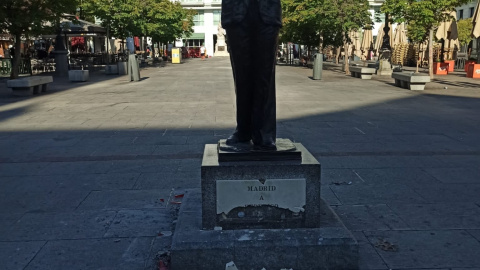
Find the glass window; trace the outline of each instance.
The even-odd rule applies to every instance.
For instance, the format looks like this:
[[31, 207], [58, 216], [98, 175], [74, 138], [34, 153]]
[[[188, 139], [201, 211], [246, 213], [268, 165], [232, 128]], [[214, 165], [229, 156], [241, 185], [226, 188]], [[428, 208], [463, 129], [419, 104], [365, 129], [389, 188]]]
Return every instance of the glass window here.
[[463, 19], [464, 14], [464, 10], [462, 9], [463, 10], [459, 10], [459, 19]]
[[213, 13], [213, 25], [216, 26], [220, 23], [221, 19], [221, 10], [214, 10]]
[[473, 17], [474, 16], [474, 12], [475, 8], [474, 7], [470, 7], [470, 17]]
[[195, 26], [203, 26], [204, 24], [204, 11], [197, 10], [197, 14], [194, 16], [193, 21]]

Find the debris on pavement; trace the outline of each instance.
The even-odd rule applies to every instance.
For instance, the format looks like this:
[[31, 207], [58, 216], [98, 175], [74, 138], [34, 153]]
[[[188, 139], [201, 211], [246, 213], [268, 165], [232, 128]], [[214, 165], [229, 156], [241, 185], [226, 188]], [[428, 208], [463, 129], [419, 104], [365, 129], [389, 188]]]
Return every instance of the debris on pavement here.
[[378, 242], [374, 246], [380, 248], [385, 251], [394, 252], [398, 251], [398, 247], [395, 245], [391, 243], [384, 239], [380, 238], [378, 238]]

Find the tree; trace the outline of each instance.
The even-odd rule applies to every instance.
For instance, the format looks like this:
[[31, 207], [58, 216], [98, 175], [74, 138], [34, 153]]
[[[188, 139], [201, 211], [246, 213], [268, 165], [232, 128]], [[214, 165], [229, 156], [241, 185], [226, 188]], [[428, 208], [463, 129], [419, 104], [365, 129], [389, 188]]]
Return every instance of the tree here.
[[167, 42], [172, 41], [186, 33], [193, 33], [193, 16], [196, 11], [183, 9], [180, 3], [167, 0], [87, 0], [83, 5], [86, 12], [95, 16], [103, 20], [103, 24], [109, 27], [111, 33], [118, 38], [124, 39], [129, 36], [151, 36], [155, 42]]
[[[472, 41], [472, 37], [471, 35], [473, 26], [472, 22], [472, 18], [467, 18], [469, 19], [463, 19], [458, 21], [457, 25], [458, 33], [458, 39], [461, 45], [467, 45]], [[468, 51], [468, 56], [470, 57], [471, 50]]]
[[[414, 26], [408, 28], [417, 33], [411, 35], [416, 38], [420, 38], [423, 32], [429, 33], [429, 74], [433, 79], [433, 55], [432, 51], [433, 47], [433, 31], [441, 22], [455, 19], [450, 16], [450, 13], [455, 10], [455, 7], [468, 3], [471, 0], [385, 0], [380, 10], [385, 13], [389, 13], [391, 22], [401, 23], [405, 22]], [[421, 41], [425, 40], [427, 35], [425, 34], [425, 39]]]
[[135, 11], [138, 1], [139, 0], [85, 0], [82, 4], [82, 8], [87, 16], [89, 15], [97, 17], [101, 19], [103, 23], [101, 24], [108, 28], [109, 36], [114, 36], [123, 40], [125, 40], [132, 32], [136, 30], [135, 25], [135, 21], [139, 15]]
[[[358, 30], [372, 23], [367, 0], [282, 0], [284, 29], [282, 33], [284, 40], [290, 38], [294, 41], [307, 45], [319, 45], [319, 50], [328, 45], [339, 46], [347, 44], [350, 40], [347, 33], [354, 29]], [[348, 73], [348, 66], [346, 72]]]
[[77, 0], [2, 0], [0, 3], [0, 31], [8, 33], [14, 36], [15, 40], [15, 54], [13, 57], [12, 70], [10, 76], [11, 79], [18, 78], [18, 68], [20, 63], [21, 49], [21, 37], [29, 37], [48, 32], [52, 32], [54, 27], [58, 29], [61, 16], [64, 13], [74, 13], [77, 5]]

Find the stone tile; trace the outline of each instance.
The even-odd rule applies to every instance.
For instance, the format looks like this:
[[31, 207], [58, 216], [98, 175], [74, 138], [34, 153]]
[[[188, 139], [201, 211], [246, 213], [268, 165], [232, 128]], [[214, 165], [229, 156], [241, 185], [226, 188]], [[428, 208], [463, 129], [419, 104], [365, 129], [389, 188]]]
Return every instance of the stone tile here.
[[480, 242], [480, 230], [468, 230], [469, 233]]
[[0, 241], [2, 241], [6, 240], [15, 223], [23, 216], [23, 214], [15, 213], [6, 213], [4, 214], [0, 214]]
[[21, 176], [36, 175], [42, 170], [50, 164], [47, 162], [39, 162], [37, 163], [0, 163], [0, 176]]
[[[92, 191], [86, 199], [81, 204], [78, 208], [78, 210], [109, 210], [132, 209], [139, 209], [162, 208], [166, 207], [171, 190], [169, 189], [150, 189], [148, 190], [116, 190], [96, 191]], [[164, 202], [161, 201], [162, 198]]]
[[39, 175], [57, 175], [80, 174], [105, 173], [112, 167], [112, 163], [108, 161], [69, 161], [67, 162], [52, 162], [47, 166], [38, 172]]
[[179, 171], [175, 172], [155, 173], [145, 173], [141, 174], [133, 189], [159, 189], [182, 188], [191, 188], [200, 187], [201, 177], [200, 170], [196, 171], [184, 171], [186, 172]]
[[377, 185], [394, 184], [403, 184], [411, 186], [426, 185], [434, 185], [438, 183], [438, 180], [437, 180], [428, 174], [424, 172], [423, 168], [380, 168], [378, 169], [358, 169], [354, 170], [358, 175], [365, 183]]
[[27, 213], [19, 220], [13, 226], [7, 238], [10, 240], [22, 241], [33, 240], [58, 240], [71, 239], [94, 238], [101, 238], [105, 233], [109, 227], [116, 213], [115, 211], [81, 211], [79, 212], [49, 213]]
[[467, 183], [476, 184], [480, 184], [480, 170], [477, 166], [476, 168], [426, 168], [425, 171], [443, 183], [454, 183], [458, 184]]
[[396, 203], [422, 203], [426, 201], [423, 198], [406, 185], [400, 184], [386, 184], [378, 185], [356, 184], [350, 185], [331, 185], [330, 187], [342, 204], [353, 205], [379, 204]]
[[401, 269], [404, 268], [448, 268], [475, 267], [480, 265], [480, 258], [477, 254], [480, 247], [480, 243], [464, 230], [435, 231], [379, 231], [365, 232], [366, 238], [375, 246], [381, 238], [397, 246], [398, 250], [394, 252], [390, 251], [385, 251], [378, 247], [376, 249], [386, 263], [388, 267]]
[[103, 173], [101, 174], [96, 174], [76, 175], [69, 179], [71, 180], [73, 185], [79, 185], [86, 189], [93, 190], [113, 190], [132, 189], [141, 173]]
[[62, 146], [48, 146], [41, 148], [37, 151], [32, 154], [32, 158], [33, 157], [37, 159], [52, 157], [68, 157], [87, 156], [91, 155], [99, 146], [90, 146], [84, 145], [78, 144], [80, 145], [66, 147]]
[[2, 265], [2, 269], [9, 270], [25, 269], [25, 268], [29, 263], [42, 248], [46, 242], [44, 241], [29, 241], [23, 242], [18, 241], [14, 242], [0, 242], [0, 261]]
[[27, 176], [25, 177], [12, 178], [10, 182], [3, 179], [0, 183], [0, 190], [6, 190], [7, 192], [0, 196], [0, 213], [16, 213], [37, 212], [73, 210], [84, 200], [90, 191], [90, 190], [78, 188], [73, 188], [65, 178], [44, 176]]
[[472, 203], [440, 203], [436, 204], [389, 204], [390, 208], [398, 215], [413, 229], [421, 230], [438, 229], [480, 229], [480, 207]]
[[172, 221], [172, 217], [169, 211], [165, 209], [157, 209], [153, 210], [119, 210], [104, 237], [129, 237], [158, 236], [160, 232], [167, 231], [171, 232], [173, 228]]
[[191, 157], [196, 156], [201, 157], [203, 153], [204, 147], [204, 145], [198, 144], [192, 145], [188, 144], [186, 145], [157, 145], [154, 150], [153, 155], [186, 155]]
[[110, 162], [111, 166], [108, 171], [108, 173], [144, 173], [151, 172], [151, 173], [158, 172], [156, 173], [165, 172], [173, 172], [177, 171], [180, 161], [177, 159], [144, 159], [140, 160], [115, 160]]
[[91, 156], [128, 156], [147, 155], [151, 155], [155, 151], [155, 147], [151, 145], [139, 145], [133, 144], [131, 145], [107, 145], [98, 147], [95, 151], [91, 153]]
[[328, 204], [331, 206], [336, 205], [340, 205], [342, 204], [330, 188], [329, 186], [322, 186], [321, 189], [321, 198], [325, 200], [327, 204]]
[[480, 194], [480, 184], [447, 184], [440, 183], [433, 185], [425, 185], [413, 187], [414, 190], [424, 198], [427, 202], [431, 203], [454, 202], [480, 202], [480, 197], [477, 195]]
[[321, 175], [321, 179], [322, 185], [340, 185], [347, 184], [351, 182], [353, 185], [353, 183], [364, 182], [363, 179], [359, 178], [359, 177], [358, 173], [356, 173], [358, 169], [357, 170], [347, 169], [335, 169], [329, 168], [323, 169], [322, 167]]
[[359, 246], [359, 269], [363, 270], [363, 269], [367, 270], [376, 269], [382, 269], [389, 270], [385, 263], [372, 245], [361, 231], [352, 232], [354, 237], [357, 241]]
[[182, 145], [186, 144], [189, 137], [185, 136], [162, 136], [162, 134], [159, 134], [159, 136], [137, 136], [133, 142], [134, 144], [145, 145]]
[[347, 205], [335, 206], [333, 209], [348, 229], [354, 231], [386, 230], [409, 229], [408, 225], [395, 213], [385, 204], [378, 204], [376, 205]]
[[150, 246], [154, 238], [150, 237], [142, 238], [118, 238], [96, 239], [63, 240], [53, 241], [49, 241], [25, 269], [27, 270], [42, 269], [69, 269], [73, 270], [88, 269], [114, 269], [137, 270], [144, 269], [145, 265], [149, 263], [150, 257]]

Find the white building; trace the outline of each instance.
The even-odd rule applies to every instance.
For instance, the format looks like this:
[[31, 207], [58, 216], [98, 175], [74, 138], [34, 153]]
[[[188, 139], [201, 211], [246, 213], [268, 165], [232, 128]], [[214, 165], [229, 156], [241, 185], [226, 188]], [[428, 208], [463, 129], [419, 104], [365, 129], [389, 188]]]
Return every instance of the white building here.
[[184, 39], [184, 46], [193, 47], [198, 47], [204, 44], [209, 56], [213, 56], [216, 41], [216, 37], [221, 16], [221, 0], [171, 0], [174, 1], [179, 1], [184, 8], [193, 9], [197, 11], [197, 14], [194, 18], [194, 32], [188, 39]]
[[457, 14], [457, 20], [470, 18], [473, 17], [475, 10], [475, 6], [476, 8], [477, 1], [472, 1], [469, 3], [456, 8]]

